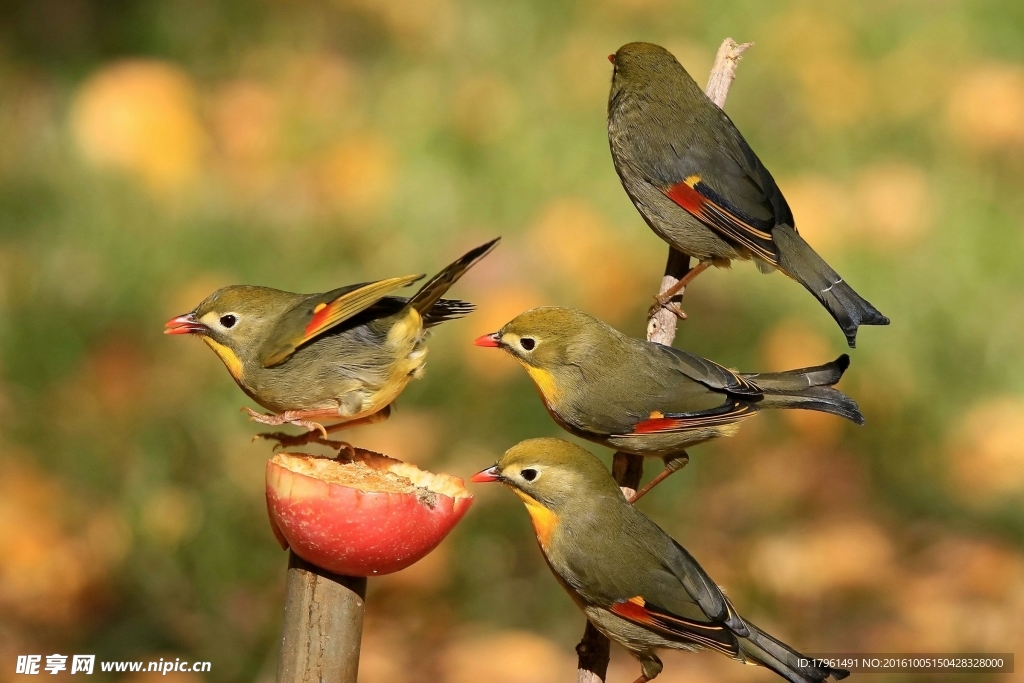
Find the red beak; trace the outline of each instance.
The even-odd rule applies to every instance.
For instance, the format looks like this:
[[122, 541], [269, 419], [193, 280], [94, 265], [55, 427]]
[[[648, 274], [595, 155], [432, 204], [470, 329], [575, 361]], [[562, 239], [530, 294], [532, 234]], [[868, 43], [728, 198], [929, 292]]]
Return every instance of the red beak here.
[[481, 483], [486, 483], [499, 481], [498, 465], [494, 465], [475, 474], [470, 478], [470, 482]]
[[474, 340], [473, 344], [479, 347], [498, 348], [500, 345], [498, 333], [494, 333], [483, 335]]
[[189, 313], [184, 315], [178, 316], [172, 319], [165, 324], [164, 333], [170, 335], [193, 334], [209, 332], [209, 328], [196, 320], [193, 314]]
[[608, 55], [608, 57], [609, 63], [615, 64], [615, 55], [613, 54]]

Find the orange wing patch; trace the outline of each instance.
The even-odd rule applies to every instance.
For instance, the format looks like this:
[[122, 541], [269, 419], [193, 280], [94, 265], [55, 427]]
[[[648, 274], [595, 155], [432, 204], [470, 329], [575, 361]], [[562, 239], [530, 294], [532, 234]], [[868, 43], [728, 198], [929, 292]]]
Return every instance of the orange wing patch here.
[[700, 175], [690, 175], [683, 181], [662, 190], [668, 198], [712, 228], [726, 236], [738, 242], [760, 258], [773, 265], [778, 265], [772, 234], [754, 226], [731, 211], [715, 202], [708, 194], [714, 194], [703, 184]]

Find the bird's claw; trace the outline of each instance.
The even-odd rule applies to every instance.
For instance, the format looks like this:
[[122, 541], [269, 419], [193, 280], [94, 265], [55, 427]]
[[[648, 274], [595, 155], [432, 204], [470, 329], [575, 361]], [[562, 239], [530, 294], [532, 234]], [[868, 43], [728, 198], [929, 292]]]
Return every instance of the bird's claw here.
[[273, 447], [274, 452], [286, 448], [303, 446], [312, 443], [320, 444], [339, 451], [348, 449], [354, 458], [355, 451], [353, 446], [347, 442], [328, 439], [320, 436], [316, 429], [305, 433], [296, 435], [280, 432], [261, 433], [254, 436], [252, 440], [263, 439], [277, 442]]
[[665, 469], [671, 472], [675, 472], [686, 466], [689, 462], [689, 456], [686, 452], [680, 454], [667, 457], [664, 460]]
[[658, 295], [654, 295], [655, 303], [649, 308], [648, 317], [655, 315], [659, 310], [663, 309], [668, 310], [681, 320], [687, 320], [687, 315], [682, 309], [678, 302], [671, 301], [671, 299], [664, 299]]
[[325, 427], [321, 424], [316, 422], [298, 419], [293, 419], [289, 421], [295, 425], [304, 427], [310, 432], [319, 431], [323, 439], [327, 440], [328, 433]]
[[297, 411], [288, 411], [278, 414], [267, 414], [259, 413], [245, 406], [242, 410], [248, 413], [250, 420], [264, 424], [273, 426], [277, 426], [288, 423], [306, 428], [309, 432], [318, 431], [326, 441], [328, 436], [328, 432], [322, 424], [307, 420], [301, 419], [301, 414]]

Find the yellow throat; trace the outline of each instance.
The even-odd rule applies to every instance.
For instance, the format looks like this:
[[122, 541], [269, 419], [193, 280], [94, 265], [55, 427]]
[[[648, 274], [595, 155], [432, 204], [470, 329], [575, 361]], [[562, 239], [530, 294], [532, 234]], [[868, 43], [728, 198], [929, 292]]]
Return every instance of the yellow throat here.
[[543, 400], [549, 405], [557, 402], [559, 394], [553, 374], [549, 371], [534, 367], [522, 361], [520, 361], [540, 393]]
[[243, 371], [242, 363], [235, 353], [229, 348], [215, 341], [207, 336], [201, 336], [202, 340], [215, 352], [222, 361], [232, 376], [236, 381], [240, 381], [242, 377]]
[[518, 489], [513, 489], [516, 494], [523, 500], [531, 519], [538, 541], [543, 549], [547, 549], [550, 539], [558, 524], [558, 517], [553, 512], [536, 500]]

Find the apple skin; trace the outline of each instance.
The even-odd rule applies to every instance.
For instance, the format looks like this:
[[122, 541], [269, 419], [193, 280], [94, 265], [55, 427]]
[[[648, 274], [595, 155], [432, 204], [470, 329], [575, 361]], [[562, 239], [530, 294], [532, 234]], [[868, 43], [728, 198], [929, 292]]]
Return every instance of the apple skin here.
[[[432, 507], [415, 493], [366, 492], [295, 472], [270, 459], [266, 474], [266, 495], [271, 524], [275, 536], [284, 548], [291, 547], [300, 557], [317, 566], [338, 574], [352, 576], [378, 576], [406, 568], [426, 555], [440, 543], [461, 519], [474, 500], [469, 493], [455, 497], [434, 492]], [[448, 477], [450, 481], [462, 487], [462, 479]]]

